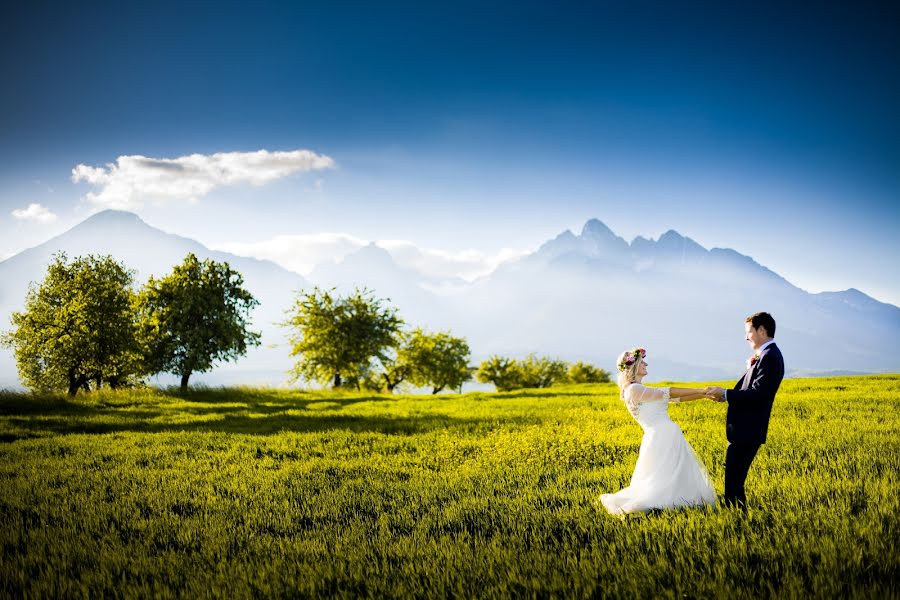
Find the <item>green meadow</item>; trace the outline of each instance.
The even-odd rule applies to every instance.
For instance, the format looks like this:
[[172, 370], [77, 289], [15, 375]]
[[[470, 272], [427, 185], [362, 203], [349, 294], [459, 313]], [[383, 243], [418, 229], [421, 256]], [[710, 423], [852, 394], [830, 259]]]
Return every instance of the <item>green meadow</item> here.
[[[83, 394], [74, 398], [0, 393], [0, 594], [5, 597], [452, 597], [556, 596], [565, 597], [900, 597], [900, 375], [786, 380], [776, 400], [769, 436], [747, 479], [750, 511], [691, 509], [617, 519], [596, 508], [597, 496], [627, 486], [642, 436], [610, 383], [513, 392], [402, 396], [258, 389], [199, 390], [185, 394], [150, 389]], [[669, 411], [709, 470], [720, 495], [723, 481], [725, 405], [701, 401], [671, 406]]]

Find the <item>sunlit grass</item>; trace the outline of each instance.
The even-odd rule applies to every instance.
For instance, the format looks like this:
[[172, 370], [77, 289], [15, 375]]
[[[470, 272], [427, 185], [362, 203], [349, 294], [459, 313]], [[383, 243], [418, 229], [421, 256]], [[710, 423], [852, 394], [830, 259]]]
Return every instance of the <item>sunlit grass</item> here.
[[[748, 515], [728, 510], [683, 510], [619, 520], [595, 509], [596, 496], [626, 486], [637, 456], [642, 431], [629, 417], [613, 385], [589, 385], [495, 394], [410, 396], [255, 389], [201, 390], [184, 395], [153, 390], [92, 393], [75, 398], [0, 394], [0, 527], [2, 592], [4, 596], [163, 595], [238, 597], [295, 595], [452, 596], [552, 595], [573, 596], [898, 596], [900, 530], [900, 376], [786, 380], [776, 402], [769, 439], [755, 462], [746, 486], [753, 507]], [[697, 401], [669, 409], [722, 491], [725, 405]]]

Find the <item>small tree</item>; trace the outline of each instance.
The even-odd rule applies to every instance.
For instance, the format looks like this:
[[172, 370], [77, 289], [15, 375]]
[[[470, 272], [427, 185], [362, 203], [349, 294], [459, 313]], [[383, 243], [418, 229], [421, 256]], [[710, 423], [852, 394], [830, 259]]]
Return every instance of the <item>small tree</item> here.
[[543, 388], [567, 381], [568, 365], [565, 361], [543, 357], [539, 357], [531, 354], [522, 360], [517, 360], [493, 356], [481, 364], [476, 375], [477, 380], [484, 383], [493, 383], [499, 392], [522, 388]]
[[289, 339], [292, 346], [291, 355], [299, 358], [292, 372], [295, 377], [326, 382], [331, 381], [335, 388], [340, 387], [345, 378], [359, 386], [375, 359], [386, 365], [391, 361], [388, 351], [396, 346], [403, 321], [398, 315], [396, 309], [384, 305], [384, 301], [374, 297], [370, 291], [357, 289], [345, 299], [335, 295], [334, 290], [324, 291], [316, 287], [310, 292], [299, 294], [283, 325], [294, 330]]
[[567, 376], [568, 381], [572, 383], [606, 383], [610, 382], [610, 373], [605, 370], [584, 362], [578, 361], [570, 365]]
[[469, 346], [463, 338], [454, 337], [448, 332], [428, 333], [420, 329], [415, 329], [409, 335], [398, 353], [398, 364], [408, 366], [408, 381], [417, 386], [433, 386], [432, 394], [436, 394], [446, 388], [459, 389], [465, 381], [471, 380], [471, 371], [468, 365], [470, 353]]
[[220, 263], [207, 259], [202, 262], [191, 252], [170, 274], [161, 279], [150, 278], [138, 298], [137, 304], [141, 322], [141, 335], [146, 348], [148, 372], [170, 372], [181, 376], [180, 389], [186, 392], [191, 374], [210, 370], [216, 361], [232, 360], [245, 354], [249, 345], [259, 345], [260, 333], [249, 331], [250, 311], [259, 303], [243, 286], [243, 277], [226, 263]]
[[567, 376], [568, 364], [563, 361], [546, 357], [537, 357], [533, 354], [531, 354], [517, 364], [521, 375], [521, 387], [530, 388], [545, 388], [565, 381]]
[[384, 381], [384, 388], [388, 393], [392, 393], [397, 386], [408, 378], [412, 369], [409, 364], [402, 362], [396, 358], [392, 359], [389, 359], [383, 362], [383, 369], [381, 376]]
[[485, 383], [492, 383], [498, 391], [502, 392], [520, 388], [522, 387], [522, 382], [521, 373], [516, 362], [511, 359], [494, 355], [481, 363], [475, 375], [478, 382]]
[[79, 389], [89, 390], [91, 381], [98, 388], [104, 384], [116, 387], [134, 378], [139, 371], [141, 359], [133, 310], [133, 273], [109, 256], [90, 255], [76, 258], [69, 264], [65, 253], [58, 253], [53, 259], [41, 284], [36, 287], [32, 284], [25, 298], [25, 311], [13, 313], [11, 320], [15, 327], [3, 336], [3, 343], [14, 348], [19, 374], [26, 386], [40, 390], [65, 389], [70, 396], [75, 396]]

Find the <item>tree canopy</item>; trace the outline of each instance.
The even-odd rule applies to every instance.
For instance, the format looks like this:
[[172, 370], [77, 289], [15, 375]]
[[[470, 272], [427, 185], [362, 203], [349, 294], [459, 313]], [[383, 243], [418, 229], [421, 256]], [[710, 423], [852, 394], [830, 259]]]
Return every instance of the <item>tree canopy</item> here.
[[609, 382], [609, 372], [581, 361], [570, 364], [562, 360], [530, 354], [525, 359], [519, 360], [497, 356], [493, 356], [482, 362], [476, 373], [477, 381], [484, 383], [493, 383], [498, 391], [506, 391], [522, 388], [539, 388], [548, 387], [560, 383], [594, 383]]
[[298, 360], [292, 372], [295, 377], [330, 383], [339, 388], [344, 380], [355, 382], [357, 386], [369, 376], [373, 359], [387, 365], [391, 359], [389, 351], [397, 345], [402, 321], [395, 308], [386, 305], [386, 301], [375, 297], [370, 291], [357, 289], [346, 297], [339, 297], [334, 290], [325, 290], [315, 287], [311, 291], [299, 293], [284, 325], [290, 329], [291, 356], [296, 356]]
[[568, 369], [567, 378], [568, 382], [573, 383], [607, 383], [611, 381], [609, 372], [593, 365], [579, 361], [571, 364]]
[[449, 332], [429, 333], [418, 327], [405, 337], [405, 342], [398, 352], [398, 364], [407, 366], [406, 380], [419, 387], [432, 386], [434, 395], [446, 388], [459, 389], [464, 382], [471, 379], [472, 374], [468, 364], [470, 353], [469, 347], [465, 339], [452, 336]]
[[182, 391], [186, 391], [190, 375], [209, 371], [216, 362], [232, 360], [245, 354], [249, 346], [259, 344], [260, 334], [250, 330], [250, 312], [259, 302], [244, 288], [241, 274], [231, 269], [227, 262], [217, 262], [210, 259], [201, 261], [191, 252], [170, 274], [160, 279], [150, 278], [136, 300], [141, 327], [141, 338], [145, 346], [147, 370], [152, 373], [168, 372], [180, 375]]
[[482, 383], [493, 383], [497, 391], [504, 392], [522, 387], [520, 375], [516, 361], [510, 358], [494, 355], [481, 363], [475, 375], [477, 380]]
[[133, 273], [111, 257], [90, 255], [76, 258], [70, 263], [63, 252], [54, 256], [41, 285], [30, 285], [25, 301], [25, 310], [12, 315], [13, 329], [4, 335], [3, 342], [14, 349], [19, 374], [26, 386], [40, 390], [64, 389], [73, 397], [79, 389], [89, 389], [92, 381], [96, 387], [106, 384], [117, 387], [135, 378], [141, 369], [141, 356], [133, 310], [134, 294], [132, 289]]

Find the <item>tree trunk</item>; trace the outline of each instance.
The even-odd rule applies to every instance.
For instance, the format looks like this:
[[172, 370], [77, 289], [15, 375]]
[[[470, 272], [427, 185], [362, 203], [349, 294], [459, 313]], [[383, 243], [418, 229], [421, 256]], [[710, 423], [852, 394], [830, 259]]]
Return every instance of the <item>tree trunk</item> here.
[[444, 389], [445, 386], [442, 385], [442, 386], [434, 388], [432, 394], [437, 394]]
[[191, 371], [189, 371], [182, 374], [180, 387], [180, 391], [183, 393], [188, 391], [188, 381], [191, 375]]
[[85, 387], [88, 381], [86, 376], [82, 375], [78, 376], [75, 375], [73, 370], [70, 370], [69, 375], [68, 396], [74, 397], [79, 389], [83, 389], [89, 390], [89, 387]]
[[338, 389], [341, 385], [341, 377], [339, 373], [334, 374], [334, 382], [333, 387]]

